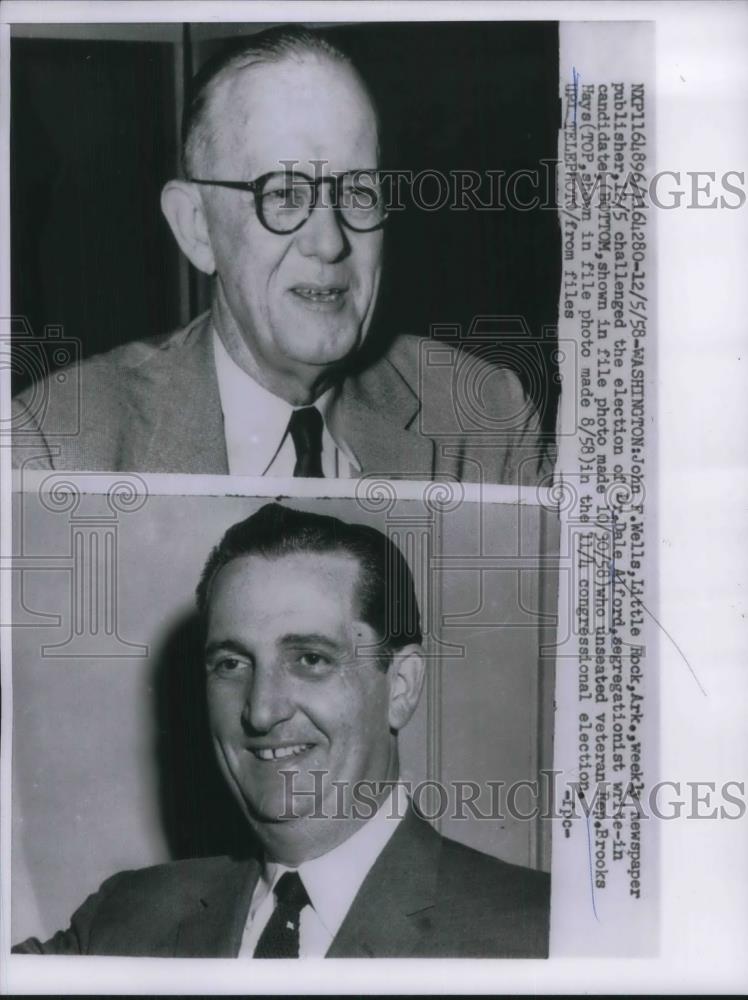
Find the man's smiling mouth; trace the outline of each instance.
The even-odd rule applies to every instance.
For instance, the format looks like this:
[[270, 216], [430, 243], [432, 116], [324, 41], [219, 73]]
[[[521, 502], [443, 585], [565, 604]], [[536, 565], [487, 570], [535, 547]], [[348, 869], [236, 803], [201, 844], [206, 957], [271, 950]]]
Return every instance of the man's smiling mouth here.
[[310, 303], [317, 304], [333, 304], [341, 302], [348, 288], [342, 286], [296, 285], [291, 290], [293, 294]]
[[250, 748], [250, 752], [258, 759], [262, 761], [268, 761], [279, 760], [294, 757], [306, 752], [315, 745], [311, 743], [304, 743], [302, 744], [290, 745], [278, 747]]

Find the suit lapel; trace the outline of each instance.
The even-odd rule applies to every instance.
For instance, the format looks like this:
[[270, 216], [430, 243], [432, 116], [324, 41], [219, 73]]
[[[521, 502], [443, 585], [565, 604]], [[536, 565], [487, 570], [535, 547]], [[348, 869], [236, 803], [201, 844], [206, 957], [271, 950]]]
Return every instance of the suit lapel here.
[[138, 377], [130, 392], [130, 422], [124, 467], [148, 471], [226, 474], [228, 470], [221, 406], [212, 345], [210, 314], [203, 314], [186, 328], [171, 337], [167, 345], [157, 350], [138, 368]]
[[213, 881], [205, 892], [196, 897], [193, 909], [179, 925], [175, 947], [175, 957], [237, 957], [239, 950], [252, 896], [260, 871], [259, 863], [253, 859], [244, 862], [227, 863], [225, 872]]
[[[166, 346], [154, 351], [138, 369], [128, 394], [128, 417], [121, 468], [148, 471], [217, 474], [228, 474], [224, 428], [212, 343], [210, 313], [205, 313], [170, 338]], [[340, 434], [353, 451], [365, 475], [379, 475], [388, 478], [432, 479], [435, 471], [435, 444], [418, 431], [417, 420], [420, 407], [416, 394], [387, 357], [361, 372], [344, 380], [332, 419], [333, 434]]]
[[423, 820], [416, 815], [411, 808], [367, 876], [327, 954], [327, 958], [354, 957], [406, 957], [415, 953], [430, 924], [430, 912], [435, 904], [441, 840], [438, 834]]
[[[210, 313], [204, 313], [183, 330], [173, 335], [166, 346], [154, 351], [137, 370], [137, 376], [129, 390], [127, 430], [120, 467], [146, 471], [227, 474], [228, 468], [223, 421], [212, 343]], [[432, 479], [435, 469], [435, 443], [418, 432], [419, 401], [414, 391], [386, 357], [360, 373], [344, 379], [333, 415], [333, 434], [339, 433], [355, 453], [364, 474], [396, 478]]]
[[392, 364], [385, 358], [359, 374], [346, 379], [341, 388], [338, 407], [334, 409], [334, 432], [338, 429], [360, 463], [364, 475], [378, 475], [391, 478], [431, 479], [434, 471], [434, 442], [418, 433], [417, 418], [420, 406], [417, 396]]

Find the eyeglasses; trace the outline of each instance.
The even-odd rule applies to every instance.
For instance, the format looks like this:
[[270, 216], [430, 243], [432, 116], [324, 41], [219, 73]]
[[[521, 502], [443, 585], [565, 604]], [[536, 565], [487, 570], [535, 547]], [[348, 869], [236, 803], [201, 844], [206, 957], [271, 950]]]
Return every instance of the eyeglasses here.
[[331, 176], [312, 178], [303, 173], [277, 171], [264, 174], [253, 181], [225, 181], [188, 178], [191, 183], [253, 192], [254, 206], [258, 219], [265, 228], [276, 234], [290, 234], [304, 225], [319, 202], [322, 185], [329, 185], [331, 195], [330, 204], [347, 228], [356, 232], [370, 232], [381, 228], [388, 217], [382, 187], [380, 172], [375, 170], [357, 170]]

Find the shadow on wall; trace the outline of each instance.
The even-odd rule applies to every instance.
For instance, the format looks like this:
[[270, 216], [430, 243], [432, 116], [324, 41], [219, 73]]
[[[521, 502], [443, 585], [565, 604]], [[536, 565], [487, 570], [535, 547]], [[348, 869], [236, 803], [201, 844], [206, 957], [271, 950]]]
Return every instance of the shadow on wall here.
[[156, 756], [160, 806], [165, 835], [173, 859], [227, 854], [245, 856], [252, 853], [255, 846], [250, 828], [230, 793], [218, 767], [209, 731], [205, 693], [202, 626], [195, 612], [178, 621], [170, 631], [155, 661], [153, 681], [156, 722]]

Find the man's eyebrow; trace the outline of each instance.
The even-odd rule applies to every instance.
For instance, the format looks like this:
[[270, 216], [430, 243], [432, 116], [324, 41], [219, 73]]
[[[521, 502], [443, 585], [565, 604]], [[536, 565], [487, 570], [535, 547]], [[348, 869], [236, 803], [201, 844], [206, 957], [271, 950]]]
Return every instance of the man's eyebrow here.
[[323, 633], [290, 633], [283, 636], [280, 641], [279, 645], [290, 647], [295, 647], [309, 645], [313, 645], [325, 648], [331, 651], [339, 651], [345, 648], [344, 644], [332, 639]]
[[[278, 645], [293, 648], [301, 646], [312, 645], [323, 648], [333, 652], [339, 652], [345, 648], [345, 644], [337, 641], [322, 633], [309, 632], [311, 633], [287, 633], [279, 640]], [[216, 639], [206, 644], [204, 655], [209, 658], [219, 652], [234, 653], [250, 659], [253, 655], [244, 644], [232, 639]]]
[[205, 657], [210, 657], [218, 652], [225, 652], [234, 653], [248, 658], [252, 655], [247, 648], [240, 642], [230, 639], [218, 639], [207, 643], [204, 652]]

